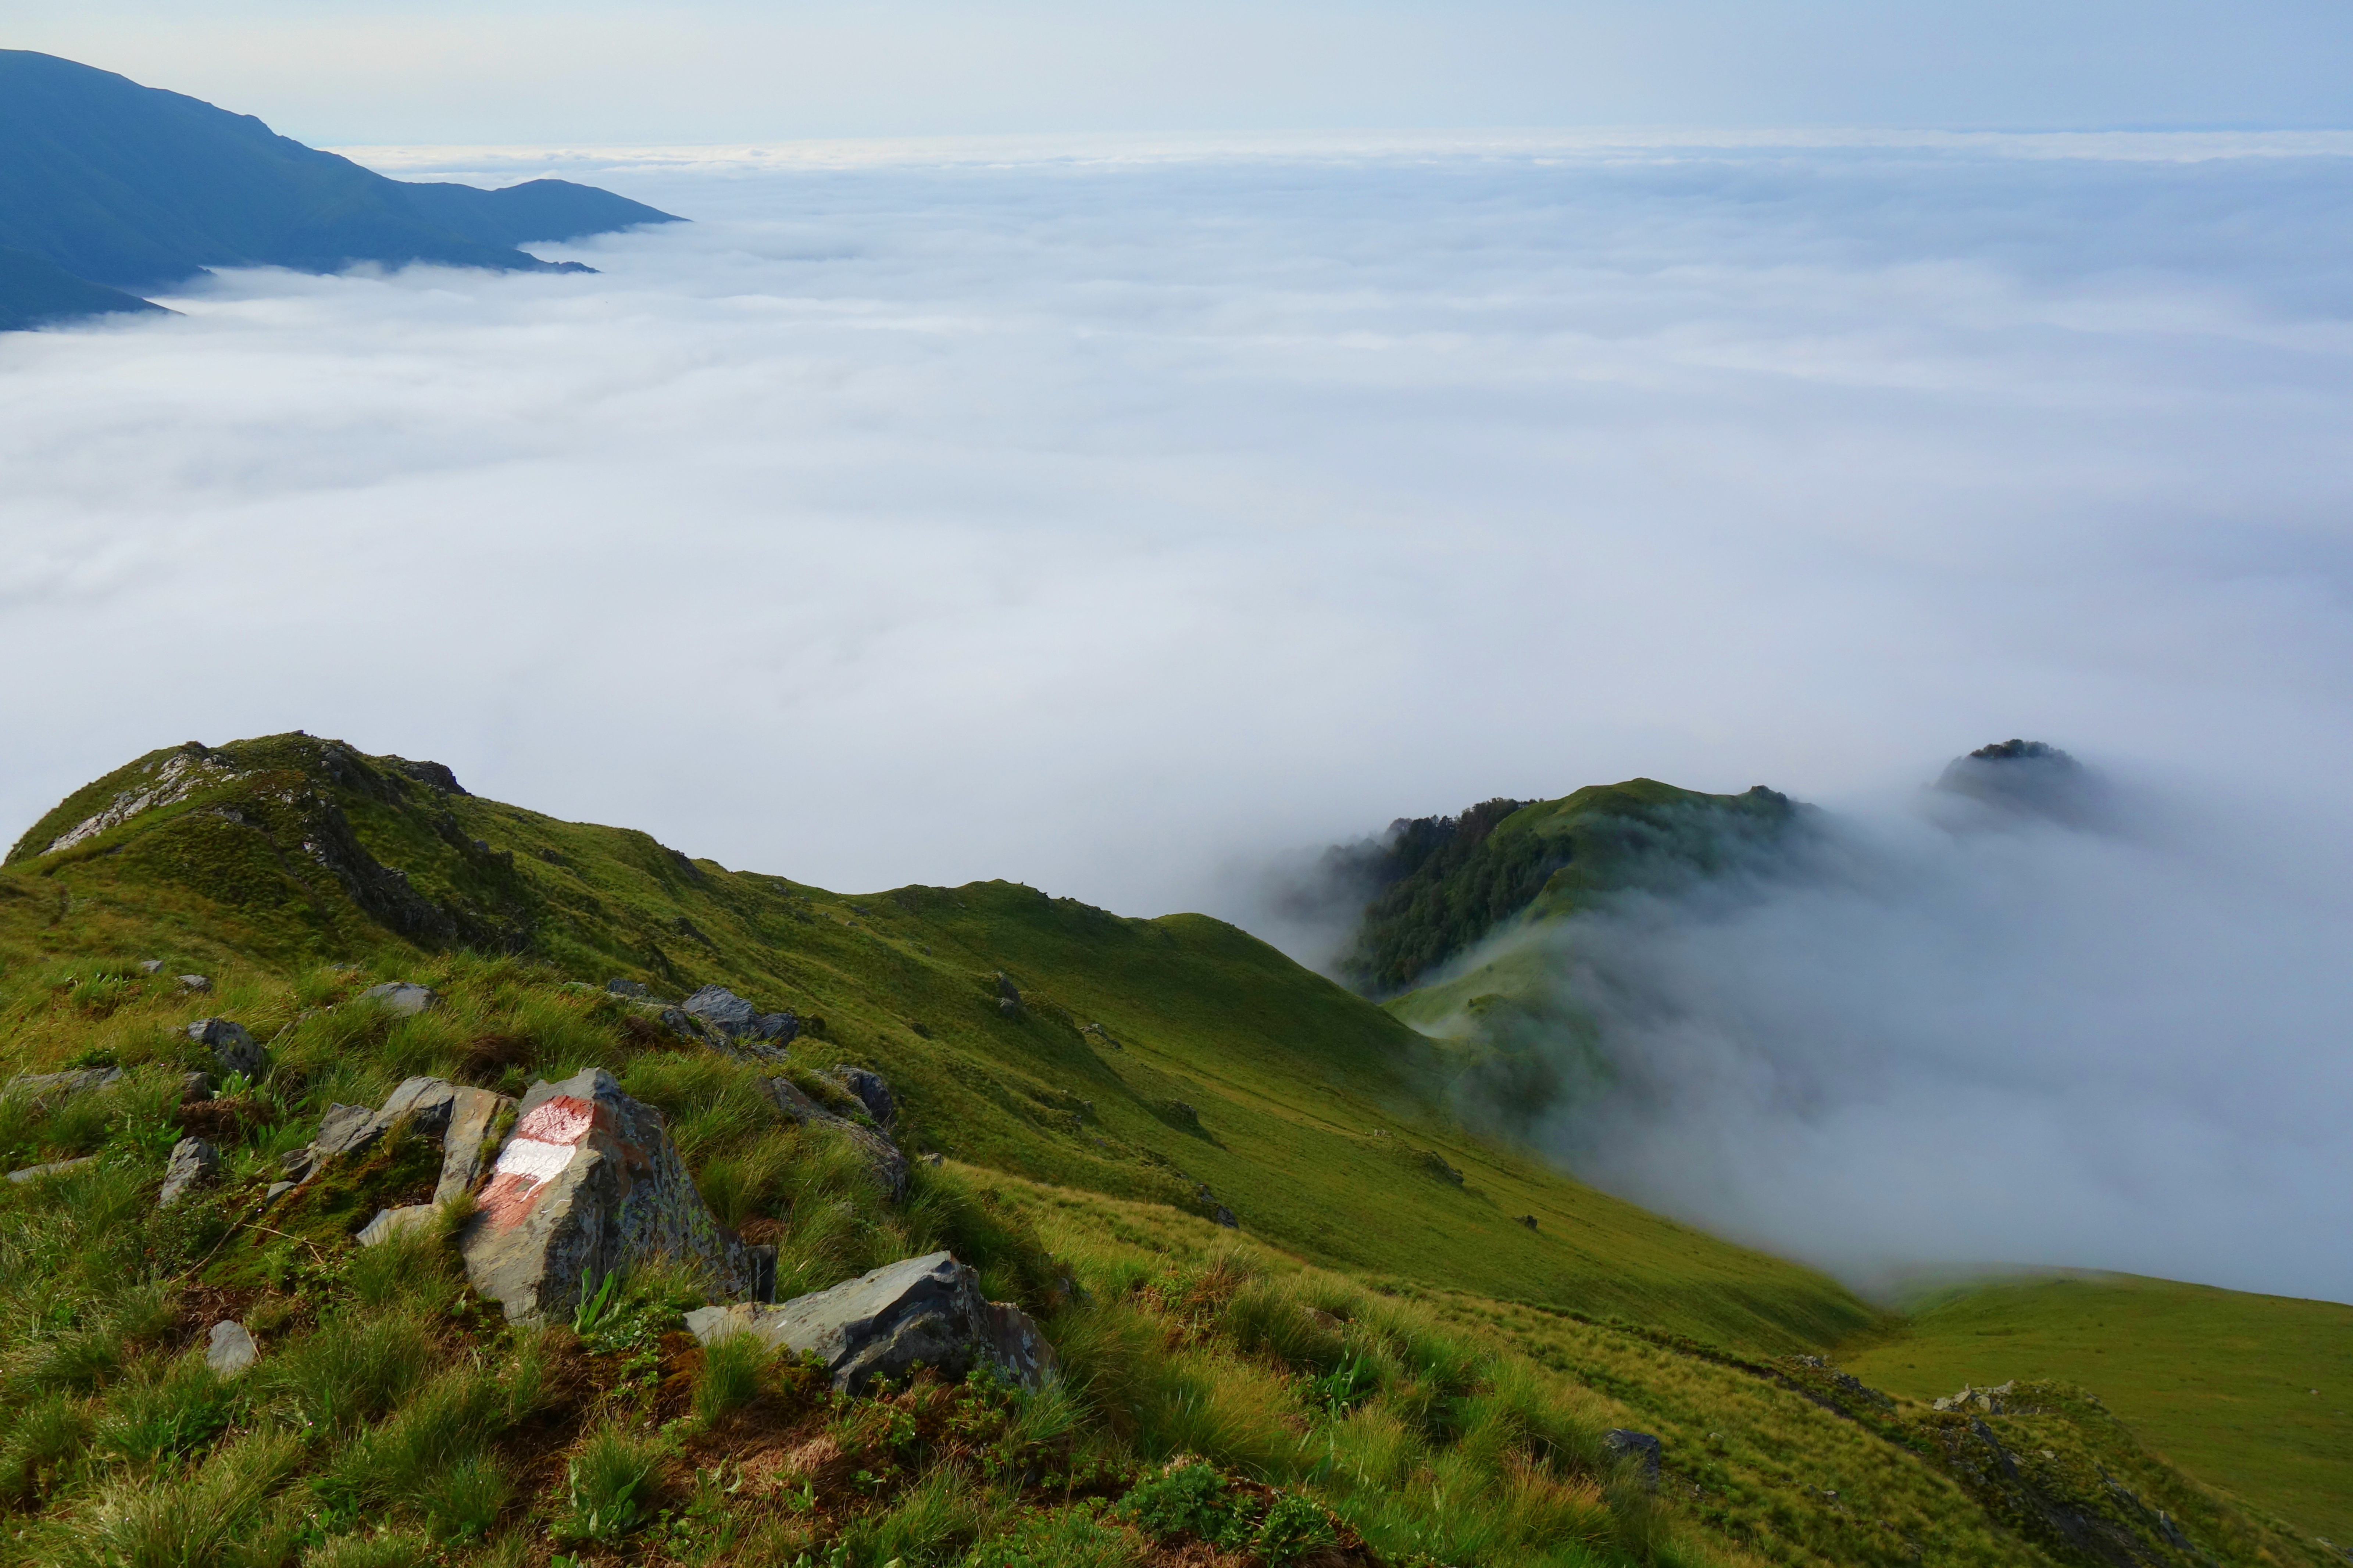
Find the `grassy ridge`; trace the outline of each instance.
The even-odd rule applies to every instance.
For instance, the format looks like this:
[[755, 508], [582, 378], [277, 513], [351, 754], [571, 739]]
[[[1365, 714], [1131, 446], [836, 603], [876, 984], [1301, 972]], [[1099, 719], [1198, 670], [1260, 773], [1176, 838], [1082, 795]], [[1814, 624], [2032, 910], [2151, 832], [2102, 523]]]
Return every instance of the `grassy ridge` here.
[[1841, 1348], [1841, 1358], [1856, 1373], [1892, 1391], [1922, 1400], [2018, 1378], [2064, 1377], [2097, 1387], [2105, 1403], [2154, 1447], [2195, 1473], [2315, 1531], [2353, 1544], [2353, 1307], [2120, 1275], [2010, 1279], [1947, 1288], [1913, 1301], [1901, 1325]]
[[[1873, 1310], [1827, 1278], [1653, 1216], [1465, 1134], [1439, 1110], [1443, 1064], [1422, 1038], [1379, 1009], [1229, 925], [1193, 914], [1134, 921], [1008, 882], [849, 896], [689, 858], [638, 832], [578, 824], [434, 787], [427, 769], [291, 734], [199, 751], [159, 751], [78, 792], [26, 833], [0, 877], [0, 950], [28, 955], [130, 954], [166, 940], [197, 967], [284, 977], [310, 963], [349, 956], [423, 970], [435, 948], [460, 943], [524, 953], [574, 980], [632, 977], [672, 996], [712, 982], [822, 1022], [795, 1052], [818, 1066], [850, 1060], [883, 1071], [906, 1104], [906, 1142], [1043, 1181], [1208, 1213], [1227, 1206], [1252, 1235], [1334, 1267], [1642, 1320], [1759, 1350], [1819, 1349], [1873, 1322]], [[54, 854], [46, 847], [128, 793], [137, 799], [173, 770], [189, 792]], [[31, 1020], [18, 1047], [37, 1062], [81, 1048], [74, 1026], [50, 1037]], [[1023, 993], [1016, 1016], [999, 1010], [999, 972]]]

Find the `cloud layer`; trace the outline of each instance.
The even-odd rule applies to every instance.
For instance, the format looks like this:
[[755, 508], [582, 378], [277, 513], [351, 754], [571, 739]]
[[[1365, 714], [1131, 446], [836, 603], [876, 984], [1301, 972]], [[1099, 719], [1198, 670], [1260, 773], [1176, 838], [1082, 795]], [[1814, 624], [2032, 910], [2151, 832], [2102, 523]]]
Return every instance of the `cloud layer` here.
[[[540, 162], [698, 220], [577, 248], [599, 278], [229, 276], [188, 295], [178, 321], [0, 338], [0, 654], [10, 755], [0, 814], [23, 824], [82, 781], [151, 746], [299, 727], [451, 764], [473, 789], [572, 816], [641, 826], [689, 851], [849, 889], [1005, 875], [1138, 913], [1206, 902], [1239, 913], [1231, 868], [1419, 813], [1642, 773], [1718, 790], [1766, 782], [1814, 800], [1867, 800], [1962, 747], [2021, 732], [2052, 739], [2232, 825], [2248, 865], [2341, 864], [2334, 797], [2353, 760], [2353, 474], [2341, 457], [2353, 396], [2348, 162], [2295, 142], [2042, 140], [1933, 145], [1457, 144], [1028, 152]], [[2231, 870], [2237, 911], [2304, 907], [2261, 878]], [[2196, 905], [2189, 877], [2144, 890]], [[1930, 886], [1968, 878], [1928, 856]]]

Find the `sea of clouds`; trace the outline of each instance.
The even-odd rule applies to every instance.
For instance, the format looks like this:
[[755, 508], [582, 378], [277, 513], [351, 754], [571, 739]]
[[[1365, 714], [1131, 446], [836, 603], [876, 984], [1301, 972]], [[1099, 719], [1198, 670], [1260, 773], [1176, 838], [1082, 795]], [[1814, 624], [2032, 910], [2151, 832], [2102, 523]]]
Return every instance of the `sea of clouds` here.
[[[1643, 1142], [1562, 1135], [1583, 1168], [1623, 1192], [1847, 1269], [1950, 1258], [2095, 1263], [2353, 1298], [2320, 1190], [2345, 1191], [2353, 745], [2353, 141], [2316, 136], [1526, 138], [358, 153], [402, 177], [589, 179], [695, 221], [560, 247], [598, 276], [226, 274], [170, 300], [178, 319], [0, 337], [0, 724], [11, 740], [0, 816], [23, 825], [80, 783], [153, 746], [300, 728], [448, 764], [476, 791], [571, 817], [641, 826], [688, 852], [850, 889], [1002, 876], [1141, 914], [1190, 905], [1254, 920], [1251, 865], [1412, 815], [1644, 773], [1709, 790], [1767, 783], [1831, 808], [1870, 848], [1860, 890], [1820, 877], [1738, 906], [1632, 913], [1576, 959], [1706, 1024], [1612, 1037], [1653, 1071]], [[2056, 741], [2127, 783], [2162, 826], [2127, 842], [2038, 827], [1950, 847], [1909, 803], [1953, 752], [2015, 734]]]

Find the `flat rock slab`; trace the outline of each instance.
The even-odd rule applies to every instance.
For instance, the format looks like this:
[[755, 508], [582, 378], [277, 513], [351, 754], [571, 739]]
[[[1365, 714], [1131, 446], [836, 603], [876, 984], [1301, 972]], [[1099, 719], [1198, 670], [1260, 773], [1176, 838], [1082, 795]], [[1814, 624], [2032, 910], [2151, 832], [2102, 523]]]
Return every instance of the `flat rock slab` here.
[[47, 1074], [23, 1075], [10, 1080], [0, 1092], [9, 1095], [28, 1094], [37, 1099], [53, 1100], [110, 1087], [122, 1078], [121, 1068], [92, 1068]]
[[13, 1171], [7, 1173], [7, 1181], [20, 1184], [72, 1173], [95, 1164], [95, 1156], [85, 1156], [79, 1158], [45, 1163]]
[[404, 1080], [379, 1108], [334, 1104], [322, 1119], [319, 1133], [308, 1147], [287, 1155], [281, 1163], [296, 1182], [308, 1181], [336, 1157], [363, 1154], [404, 1120], [416, 1131], [441, 1142], [444, 1160], [433, 1200], [438, 1203], [474, 1188], [485, 1175], [491, 1157], [488, 1137], [500, 1114], [515, 1104], [509, 1096], [424, 1076]]
[[249, 1332], [241, 1322], [234, 1320], [224, 1320], [214, 1324], [209, 1331], [206, 1362], [215, 1374], [225, 1379], [236, 1376], [250, 1368], [259, 1358], [259, 1350]]
[[470, 1282], [479, 1292], [501, 1301], [511, 1321], [538, 1322], [571, 1313], [584, 1289], [614, 1270], [661, 1256], [702, 1265], [723, 1297], [758, 1299], [773, 1288], [774, 1251], [748, 1247], [718, 1223], [698, 1191], [657, 1111], [625, 1094], [608, 1073], [593, 1068], [564, 1082], [533, 1084], [459, 1242]]
[[1023, 1386], [1035, 1388], [1056, 1373], [1055, 1352], [1019, 1308], [985, 1300], [975, 1271], [944, 1251], [891, 1264], [849, 1282], [775, 1306], [710, 1306], [687, 1314], [688, 1326], [705, 1345], [735, 1333], [751, 1333], [773, 1349], [794, 1354], [814, 1354], [826, 1364], [836, 1389], [859, 1394], [875, 1378], [904, 1379], [920, 1364], [953, 1379], [987, 1362]]
[[396, 1016], [414, 1016], [438, 1004], [438, 994], [426, 986], [407, 982], [393, 982], [375, 986], [363, 993], [360, 1000], [373, 1003]]

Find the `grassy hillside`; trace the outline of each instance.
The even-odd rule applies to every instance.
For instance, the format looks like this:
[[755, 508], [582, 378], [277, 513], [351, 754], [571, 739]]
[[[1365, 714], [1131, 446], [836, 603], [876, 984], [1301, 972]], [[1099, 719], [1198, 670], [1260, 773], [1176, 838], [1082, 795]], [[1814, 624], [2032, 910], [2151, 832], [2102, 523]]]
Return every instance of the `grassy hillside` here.
[[[712, 982], [823, 1022], [802, 1054], [875, 1067], [901, 1089], [913, 1144], [1047, 1181], [1208, 1213], [1227, 1206], [1251, 1235], [1338, 1267], [1651, 1321], [1758, 1350], [1818, 1349], [1870, 1323], [1872, 1310], [1826, 1278], [1661, 1219], [1465, 1135], [1435, 1111], [1441, 1066], [1413, 1030], [1242, 931], [1198, 915], [1134, 921], [1007, 882], [849, 896], [691, 859], [638, 832], [575, 824], [438, 787], [434, 770], [299, 735], [151, 754], [77, 793], [26, 832], [0, 873], [0, 938], [23, 953], [131, 955], [165, 941], [183, 963], [280, 979], [314, 963], [356, 956], [394, 968], [455, 943], [533, 957], [567, 980], [637, 979], [673, 997]], [[81, 1023], [27, 1020], [18, 1048], [37, 1063], [83, 1048]], [[999, 1012], [999, 972], [1023, 993], [1018, 1017]], [[168, 795], [113, 826], [103, 812]], [[96, 817], [99, 831], [51, 849]]]
[[[0, 1157], [10, 1169], [90, 1155], [90, 1163], [0, 1191], [0, 1561], [265, 1568], [615, 1562], [970, 1568], [1654, 1563], [2319, 1564], [2327, 1553], [2152, 1456], [2090, 1394], [2053, 1383], [2015, 1411], [1944, 1417], [1845, 1383], [1809, 1353], [1901, 1327], [1822, 1277], [1642, 1214], [1466, 1132], [1436, 1110], [1453, 1064], [1397, 1019], [1229, 926], [1194, 915], [1133, 921], [1004, 882], [850, 896], [691, 859], [636, 832], [565, 823], [466, 795], [446, 770], [301, 735], [153, 752], [79, 792], [27, 831], [0, 868], [0, 1066], [121, 1068], [118, 1084], [73, 1098], [0, 1094]], [[543, 1331], [514, 1331], [464, 1287], [444, 1226], [361, 1251], [352, 1226], [419, 1179], [415, 1151], [399, 1140], [275, 1208], [263, 1189], [331, 1103], [375, 1103], [410, 1073], [514, 1090], [596, 1065], [659, 1111], [719, 1219], [775, 1245], [786, 1294], [944, 1247], [1040, 1319], [1068, 1374], [1044, 1395], [923, 1383], [858, 1399], [828, 1395], [798, 1367], [701, 1351], [678, 1330], [697, 1282], [656, 1268], [629, 1278], [611, 1310]], [[681, 1041], [602, 982], [617, 976], [673, 996], [712, 981], [802, 1018], [788, 1076], [852, 1061], [884, 1072], [902, 1100], [901, 1143], [949, 1155], [892, 1200], [831, 1132], [778, 1119], [753, 1066]], [[212, 1014], [239, 1019], [270, 1051], [264, 1081], [182, 1105], [177, 1075], [206, 1064], [183, 1026]], [[153, 1205], [165, 1150], [197, 1128], [223, 1146], [220, 1184], [169, 1212]], [[264, 1360], [236, 1384], [204, 1369], [206, 1325], [228, 1313], [255, 1329]], [[431, 984], [445, 1000], [409, 1018], [354, 1004], [368, 984], [396, 977]], [[1604, 1441], [1621, 1424], [1664, 1439], [1656, 1490]]]
[[2254, 1294], [2129, 1276], [2103, 1274], [1998, 1280], [1947, 1288], [1912, 1301], [1899, 1330], [1865, 1336], [1839, 1352], [1849, 1370], [1890, 1391], [1923, 1400], [2018, 1378], [2063, 1377], [2096, 1386], [2107, 1405], [2151, 1446], [2188, 1469], [2310, 1530], [2353, 1545], [2353, 1306]]

